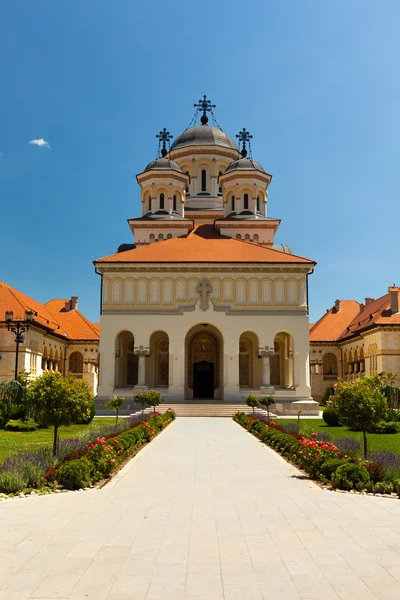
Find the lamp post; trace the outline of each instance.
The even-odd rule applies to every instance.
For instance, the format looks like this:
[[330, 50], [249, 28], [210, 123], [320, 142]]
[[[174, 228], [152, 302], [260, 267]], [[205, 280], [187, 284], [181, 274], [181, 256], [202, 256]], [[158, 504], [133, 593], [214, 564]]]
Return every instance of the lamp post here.
[[15, 340], [16, 346], [16, 351], [15, 370], [14, 379], [17, 380], [18, 376], [18, 367], [19, 347], [20, 343], [24, 343], [24, 338], [23, 333], [29, 330], [30, 325], [33, 319], [33, 311], [25, 311], [25, 320], [13, 320], [13, 311], [5, 311], [5, 319], [7, 324], [8, 330], [16, 334]]

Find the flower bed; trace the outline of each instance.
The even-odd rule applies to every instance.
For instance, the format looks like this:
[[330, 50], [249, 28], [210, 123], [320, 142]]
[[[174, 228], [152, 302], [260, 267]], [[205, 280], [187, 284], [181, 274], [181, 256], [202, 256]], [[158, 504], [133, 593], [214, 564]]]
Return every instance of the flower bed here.
[[253, 418], [245, 413], [239, 412], [232, 417], [235, 421], [263, 442], [278, 452], [295, 465], [303, 470], [313, 479], [329, 485], [334, 489], [365, 491], [371, 493], [389, 494], [396, 492], [400, 497], [400, 457], [389, 453], [374, 453], [368, 456], [366, 461], [357, 457], [355, 450], [350, 444], [346, 444], [346, 438], [342, 439], [340, 444], [342, 451], [328, 439], [322, 440], [317, 433], [313, 433], [309, 436], [300, 435], [291, 427], [286, 430], [272, 421], [268, 422], [260, 418]]
[[0, 467], [0, 493], [14, 494], [35, 489], [42, 488], [45, 493], [59, 486], [69, 489], [77, 489], [91, 485], [111, 475], [126, 458], [130, 456], [168, 425], [175, 417], [175, 413], [171, 408], [164, 414], [155, 413], [144, 421], [137, 417], [124, 420], [119, 427], [107, 426], [100, 431], [92, 432], [78, 438], [71, 438], [61, 441], [56, 460], [52, 455], [51, 448], [42, 448], [38, 451], [27, 453], [20, 453], [6, 459]]

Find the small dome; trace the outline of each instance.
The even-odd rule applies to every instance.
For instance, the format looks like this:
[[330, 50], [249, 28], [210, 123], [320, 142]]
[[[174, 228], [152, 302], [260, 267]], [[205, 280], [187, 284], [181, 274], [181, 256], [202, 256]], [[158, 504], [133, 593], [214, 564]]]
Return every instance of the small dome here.
[[257, 170], [266, 173], [260, 164], [248, 158], [242, 158], [235, 161], [230, 164], [227, 168], [225, 172], [226, 173], [236, 170]]
[[182, 147], [191, 146], [219, 146], [232, 149], [237, 151], [238, 149], [236, 144], [233, 139], [220, 129], [206, 124], [193, 127], [186, 130], [179, 136], [173, 142], [170, 149], [171, 151], [176, 150]]
[[166, 170], [170, 169], [183, 173], [182, 169], [180, 167], [176, 162], [165, 157], [161, 157], [149, 163], [144, 170], [145, 172], [148, 171], [157, 169], [158, 170]]

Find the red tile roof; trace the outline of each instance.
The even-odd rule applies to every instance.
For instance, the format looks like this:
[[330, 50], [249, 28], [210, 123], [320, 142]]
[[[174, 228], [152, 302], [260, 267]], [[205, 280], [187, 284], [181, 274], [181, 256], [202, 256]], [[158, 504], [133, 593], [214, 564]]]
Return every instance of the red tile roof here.
[[[339, 300], [339, 312], [334, 306], [314, 324], [310, 330], [310, 341], [342, 341], [353, 336], [358, 335], [363, 331], [379, 325], [400, 325], [400, 312], [392, 314], [390, 300], [390, 294], [388, 293], [375, 300], [370, 301], [365, 306], [353, 300]], [[392, 288], [398, 295], [398, 304], [400, 307], [400, 288]]]
[[[342, 333], [341, 338], [342, 339], [355, 335], [366, 329], [380, 325], [400, 325], [400, 313], [392, 314], [390, 302], [390, 294], [388, 293], [362, 307], [361, 312], [347, 324]], [[397, 290], [398, 298], [398, 302], [400, 305], [400, 294]]]
[[357, 301], [351, 300], [340, 300], [339, 311], [336, 310], [335, 306], [326, 312], [312, 327], [310, 331], [310, 341], [335, 341], [347, 326], [360, 311], [360, 305]]
[[63, 310], [68, 300], [51, 300], [44, 304], [39, 303], [28, 296], [6, 284], [0, 281], [0, 322], [5, 322], [5, 312], [9, 310], [13, 310], [13, 319], [18, 320], [25, 320], [25, 311], [33, 311], [33, 321], [49, 329], [55, 334], [62, 336], [67, 339], [74, 340], [99, 340], [99, 329], [91, 323], [78, 310], [73, 310], [67, 311]]
[[316, 264], [312, 260], [240, 240], [221, 235], [215, 231], [212, 225], [200, 225], [187, 235], [182, 237], [173, 238], [97, 259], [94, 263], [147, 263], [151, 262], [184, 263], [196, 263], [200, 262], [215, 263], [295, 263]]
[[83, 314], [76, 310], [65, 310], [65, 307], [67, 300], [50, 300], [44, 305], [60, 324], [62, 328], [67, 334], [68, 338], [72, 340], [99, 340], [99, 329], [86, 318]]

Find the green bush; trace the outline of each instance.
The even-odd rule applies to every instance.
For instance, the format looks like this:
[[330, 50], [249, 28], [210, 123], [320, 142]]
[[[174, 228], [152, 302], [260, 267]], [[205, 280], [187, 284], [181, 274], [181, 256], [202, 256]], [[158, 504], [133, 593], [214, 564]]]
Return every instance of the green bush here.
[[26, 483], [24, 477], [19, 473], [11, 471], [5, 471], [0, 474], [0, 492], [5, 494], [18, 493], [26, 488]]
[[327, 403], [334, 394], [334, 389], [331, 387], [327, 387], [323, 396], [321, 403], [325, 407]]
[[57, 482], [67, 489], [79, 489], [88, 485], [91, 479], [90, 466], [88, 462], [85, 458], [80, 458], [82, 459], [73, 460], [62, 465], [58, 471], [56, 478]]
[[380, 420], [368, 433], [387, 434], [394, 434], [400, 432], [400, 422], [394, 421], [388, 421]]
[[90, 424], [93, 419], [96, 413], [96, 406], [94, 400], [90, 405], [89, 410], [89, 414], [85, 417], [83, 417], [75, 423], [79, 424]]
[[333, 487], [345, 490], [355, 489], [360, 490], [364, 489], [369, 482], [370, 478], [368, 471], [364, 466], [352, 463], [340, 465], [332, 476], [332, 483]]
[[375, 484], [374, 489], [374, 493], [387, 494], [391, 494], [393, 491], [393, 485], [391, 482], [385, 481], [380, 481]]
[[23, 468], [23, 475], [25, 482], [25, 487], [36, 488], [40, 487], [40, 485], [43, 475], [43, 467], [39, 465], [34, 464], [30, 462], [26, 462]]
[[335, 427], [336, 426], [340, 426], [339, 416], [338, 414], [334, 409], [330, 408], [326, 408], [323, 412], [323, 419], [325, 423], [329, 426]]
[[38, 429], [39, 425], [34, 421], [24, 421], [20, 419], [16, 420], [11, 419], [5, 424], [5, 429], [8, 431], [24, 432], [25, 431], [34, 431]]
[[330, 458], [323, 463], [320, 468], [320, 473], [325, 477], [330, 480], [333, 473], [341, 466], [348, 463], [347, 459], [335, 458]]
[[398, 495], [400, 498], [400, 479], [397, 479], [394, 483], [394, 490]]

